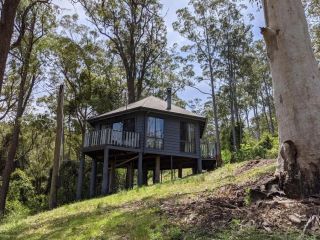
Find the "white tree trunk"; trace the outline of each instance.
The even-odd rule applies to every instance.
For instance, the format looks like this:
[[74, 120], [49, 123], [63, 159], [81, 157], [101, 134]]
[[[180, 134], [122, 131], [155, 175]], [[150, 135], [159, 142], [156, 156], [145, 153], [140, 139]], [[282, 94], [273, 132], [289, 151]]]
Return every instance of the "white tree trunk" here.
[[274, 96], [277, 117], [279, 125], [279, 131], [280, 143], [282, 144], [279, 156], [279, 170], [280, 182], [287, 195], [293, 197], [301, 197], [319, 193], [320, 187], [320, 75], [311, 45], [306, 18], [301, 0], [265, 0], [264, 5], [267, 23], [267, 28], [261, 29], [267, 45], [268, 54], [270, 61], [273, 80]]

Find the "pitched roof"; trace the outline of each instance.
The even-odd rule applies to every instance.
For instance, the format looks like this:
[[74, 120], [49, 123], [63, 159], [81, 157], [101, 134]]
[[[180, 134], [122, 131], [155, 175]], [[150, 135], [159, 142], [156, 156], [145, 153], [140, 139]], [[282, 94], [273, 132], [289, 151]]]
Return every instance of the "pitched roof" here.
[[89, 119], [89, 121], [92, 120], [100, 119], [101, 118], [105, 118], [124, 113], [139, 109], [143, 109], [160, 111], [169, 114], [185, 115], [186, 116], [200, 119], [205, 120], [205, 117], [202, 116], [189, 111], [177, 106], [172, 104], [171, 109], [167, 111], [167, 102], [159, 98], [153, 96], [149, 96], [139, 101], [135, 102], [123, 107], [121, 107], [115, 110], [111, 111]]

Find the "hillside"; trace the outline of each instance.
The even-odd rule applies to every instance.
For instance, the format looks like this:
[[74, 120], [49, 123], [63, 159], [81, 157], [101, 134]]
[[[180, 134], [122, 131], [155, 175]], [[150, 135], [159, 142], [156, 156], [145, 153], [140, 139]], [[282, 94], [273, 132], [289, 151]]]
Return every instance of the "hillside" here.
[[[271, 160], [261, 160], [229, 165], [210, 173], [190, 177], [175, 181], [119, 193], [111, 196], [85, 201], [68, 205], [21, 220], [0, 225], [0, 239], [137, 239], [258, 239], [297, 239], [301, 233], [306, 220], [297, 217], [296, 221], [292, 220], [292, 214], [307, 217], [310, 205], [300, 202], [283, 199], [252, 203], [248, 193], [248, 189], [258, 184], [263, 179], [273, 174], [275, 167], [275, 162]], [[317, 229], [313, 229], [314, 235]], [[315, 239], [309, 235], [309, 239]]]

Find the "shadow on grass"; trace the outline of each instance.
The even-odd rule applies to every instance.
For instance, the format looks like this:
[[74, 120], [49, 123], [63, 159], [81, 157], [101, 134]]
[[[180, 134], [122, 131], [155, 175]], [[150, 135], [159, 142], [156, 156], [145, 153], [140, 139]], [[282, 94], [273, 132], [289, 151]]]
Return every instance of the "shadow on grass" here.
[[178, 228], [168, 222], [167, 218], [159, 214], [159, 210], [158, 205], [154, 199], [149, 196], [137, 202], [129, 203], [118, 206], [111, 206], [104, 203], [98, 204], [95, 208], [91, 208], [90, 211], [82, 212], [80, 210], [74, 214], [68, 214], [66, 209], [66, 215], [55, 216], [51, 219], [46, 218], [30, 223], [23, 221], [15, 225], [14, 224], [6, 230], [0, 232], [0, 240], [15, 239], [91, 239], [108, 239], [112, 238], [119, 239], [176, 239], [180, 232]]

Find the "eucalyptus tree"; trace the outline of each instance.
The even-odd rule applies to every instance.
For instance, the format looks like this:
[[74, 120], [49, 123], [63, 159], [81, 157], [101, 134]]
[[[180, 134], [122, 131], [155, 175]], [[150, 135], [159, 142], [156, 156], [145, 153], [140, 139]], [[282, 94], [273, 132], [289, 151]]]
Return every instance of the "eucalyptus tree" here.
[[[28, 23], [27, 16], [31, 10], [39, 4], [44, 3], [49, 3], [49, 0], [28, 0], [24, 1], [18, 0], [4, 0], [0, 2], [0, 37], [1, 35], [0, 42], [0, 95], [1, 95], [4, 79], [6, 66], [10, 49], [16, 48], [20, 45], [26, 31]], [[16, 15], [20, 8], [20, 14], [19, 15], [20, 19], [16, 20]], [[14, 41], [12, 39], [14, 32], [18, 33]]]
[[20, 0], [4, 0], [6, 1], [1, 1], [1, 5], [0, 28], [0, 82], [0, 95], [2, 88], [3, 82], [7, 60], [10, 48], [11, 40], [14, 29], [14, 25], [16, 12], [20, 2]]
[[78, 15], [71, 16], [67, 15], [61, 19], [60, 24], [62, 30], [60, 34], [53, 36], [50, 40], [50, 48], [48, 48], [50, 56], [50, 81], [55, 86], [62, 78], [66, 85], [65, 100], [65, 106], [69, 128], [80, 129], [81, 141], [75, 151], [76, 155], [83, 142], [86, 129], [86, 120], [91, 116], [97, 113], [108, 111], [120, 105], [122, 99], [121, 95], [124, 87], [122, 81], [121, 69], [117, 67], [117, 59], [113, 57], [110, 52], [98, 38], [96, 32], [85, 26], [78, 23]]
[[14, 51], [13, 55], [16, 56], [8, 63], [12, 66], [15, 82], [17, 101], [14, 107], [12, 128], [5, 167], [3, 171], [2, 179], [3, 179], [0, 191], [0, 215], [4, 214], [7, 193], [9, 188], [10, 176], [14, 168], [14, 162], [19, 144], [19, 138], [21, 127], [22, 118], [25, 111], [28, 106], [32, 92], [35, 86], [41, 79], [42, 70], [40, 61], [39, 60], [39, 56], [42, 51], [41, 41], [50, 29], [54, 27], [54, 16], [53, 9], [48, 5], [46, 6], [38, 6], [28, 13], [26, 24], [28, 23], [27, 29], [19, 46]]
[[119, 56], [126, 74], [126, 79], [129, 104], [141, 98], [142, 94], [144, 81], [146, 81], [151, 68], [158, 60], [165, 50], [166, 46], [166, 28], [162, 17], [160, 14], [162, 7], [158, 0], [78, 0], [84, 8], [91, 21], [96, 27], [100, 34], [106, 37], [107, 44], [111, 46], [113, 52]]
[[309, 196], [313, 194], [319, 194], [320, 190], [320, 157], [320, 116], [319, 112], [320, 106], [320, 75], [318, 67], [312, 47], [307, 21], [303, 6], [301, 0], [282, 1], [276, 0], [263, 0], [263, 6], [266, 22], [266, 27], [261, 29], [263, 35], [267, 46], [267, 51], [272, 73], [275, 105], [279, 128], [279, 135], [281, 146], [281, 150], [278, 159], [279, 164], [278, 175], [280, 181], [280, 185], [288, 196], [293, 197]]
[[239, 130], [242, 124], [241, 122], [239, 104], [238, 105], [239, 97], [237, 90], [240, 78], [244, 78], [241, 74], [241, 66], [246, 53], [249, 45], [252, 41], [251, 25], [245, 23], [244, 17], [241, 11], [244, 6], [235, 4], [233, 1], [226, 1], [226, 4], [220, 9], [221, 13], [220, 23], [222, 35], [220, 44], [221, 48], [220, 59], [219, 57], [220, 76], [227, 87], [229, 95], [230, 119], [231, 123], [233, 152], [239, 151], [240, 146], [239, 137]]
[[199, 79], [200, 81], [209, 80], [210, 89], [211, 89], [210, 93], [212, 101], [212, 105], [215, 129], [215, 139], [217, 143], [217, 152], [218, 166], [222, 165], [221, 156], [221, 151], [220, 136], [218, 114], [218, 109], [216, 99], [216, 73], [215, 69], [217, 65], [216, 59], [219, 54], [219, 43], [221, 35], [219, 20], [220, 11], [223, 1], [217, 0], [191, 0], [189, 3], [190, 8], [186, 7], [177, 11], [178, 20], [172, 24], [174, 28], [184, 37], [189, 40], [190, 44], [186, 45], [181, 49], [189, 54], [188, 58], [196, 59], [200, 66], [202, 71], [202, 75]]

